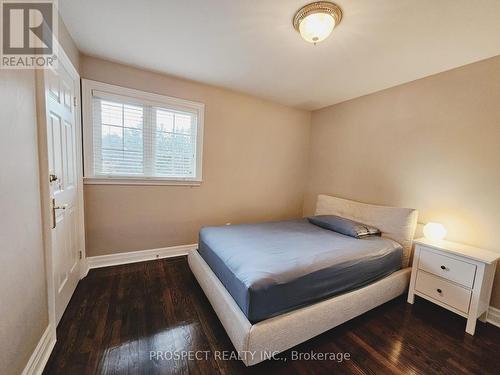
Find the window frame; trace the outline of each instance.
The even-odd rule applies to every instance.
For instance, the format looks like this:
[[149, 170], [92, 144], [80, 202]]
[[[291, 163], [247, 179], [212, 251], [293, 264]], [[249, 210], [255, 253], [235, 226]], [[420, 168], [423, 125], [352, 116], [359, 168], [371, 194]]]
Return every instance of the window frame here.
[[[142, 185], [179, 185], [196, 186], [202, 184], [203, 137], [204, 127], [204, 113], [205, 105], [202, 103], [143, 91], [86, 79], [82, 79], [82, 101], [83, 135], [84, 184]], [[119, 101], [121, 96], [129, 102], [134, 101], [138, 104], [155, 106], [196, 113], [197, 119], [196, 150], [196, 177], [168, 177], [124, 176], [94, 175], [94, 149], [92, 100], [94, 91], [105, 94], [110, 98], [115, 97]]]

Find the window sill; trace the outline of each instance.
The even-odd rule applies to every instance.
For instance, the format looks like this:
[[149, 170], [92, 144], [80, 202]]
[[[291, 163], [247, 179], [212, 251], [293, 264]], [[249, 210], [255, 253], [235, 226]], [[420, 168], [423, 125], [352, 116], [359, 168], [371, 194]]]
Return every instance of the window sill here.
[[173, 180], [169, 179], [149, 178], [125, 178], [103, 177], [84, 177], [83, 182], [86, 185], [136, 185], [169, 186], [200, 186], [202, 182], [201, 180]]

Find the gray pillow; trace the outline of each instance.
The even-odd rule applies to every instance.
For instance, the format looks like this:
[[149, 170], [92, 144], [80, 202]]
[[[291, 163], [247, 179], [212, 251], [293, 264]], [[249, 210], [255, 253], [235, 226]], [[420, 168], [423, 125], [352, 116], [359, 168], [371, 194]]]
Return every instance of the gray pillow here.
[[380, 230], [371, 226], [338, 216], [332, 215], [319, 215], [306, 218], [309, 222], [322, 228], [330, 230], [352, 237], [357, 238], [361, 238], [374, 235], [379, 237], [381, 234]]

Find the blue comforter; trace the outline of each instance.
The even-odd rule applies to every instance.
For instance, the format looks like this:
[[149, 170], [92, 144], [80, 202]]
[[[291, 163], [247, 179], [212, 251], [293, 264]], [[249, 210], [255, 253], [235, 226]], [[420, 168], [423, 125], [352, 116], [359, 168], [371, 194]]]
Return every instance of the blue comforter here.
[[205, 227], [199, 233], [199, 253], [229, 292], [250, 322], [254, 323], [317, 301], [358, 288], [383, 277], [401, 268], [402, 247], [394, 241], [376, 236], [359, 239], [352, 238], [311, 224], [305, 219], [296, 220], [216, 227]]

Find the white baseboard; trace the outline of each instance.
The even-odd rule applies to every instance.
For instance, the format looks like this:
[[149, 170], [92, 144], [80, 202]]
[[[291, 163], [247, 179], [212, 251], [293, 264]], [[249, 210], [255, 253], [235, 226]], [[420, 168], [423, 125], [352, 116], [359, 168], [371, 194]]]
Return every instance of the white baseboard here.
[[86, 265], [87, 269], [99, 268], [104, 267], [139, 262], [185, 255], [186, 255], [191, 251], [198, 249], [198, 244], [192, 244], [188, 245], [184, 245], [162, 248], [129, 252], [119, 253], [114, 254], [90, 257], [86, 258]]
[[22, 373], [22, 375], [41, 375], [53, 349], [56, 342], [55, 330], [50, 323], [49, 325], [43, 334], [38, 343], [27, 364]]
[[87, 258], [83, 258], [81, 261], [80, 270], [80, 280], [86, 277], [89, 271], [89, 267], [88, 263]]
[[500, 309], [495, 308], [491, 306], [490, 306], [487, 313], [487, 317], [486, 321], [491, 324], [496, 325], [494, 326], [500, 327]]

